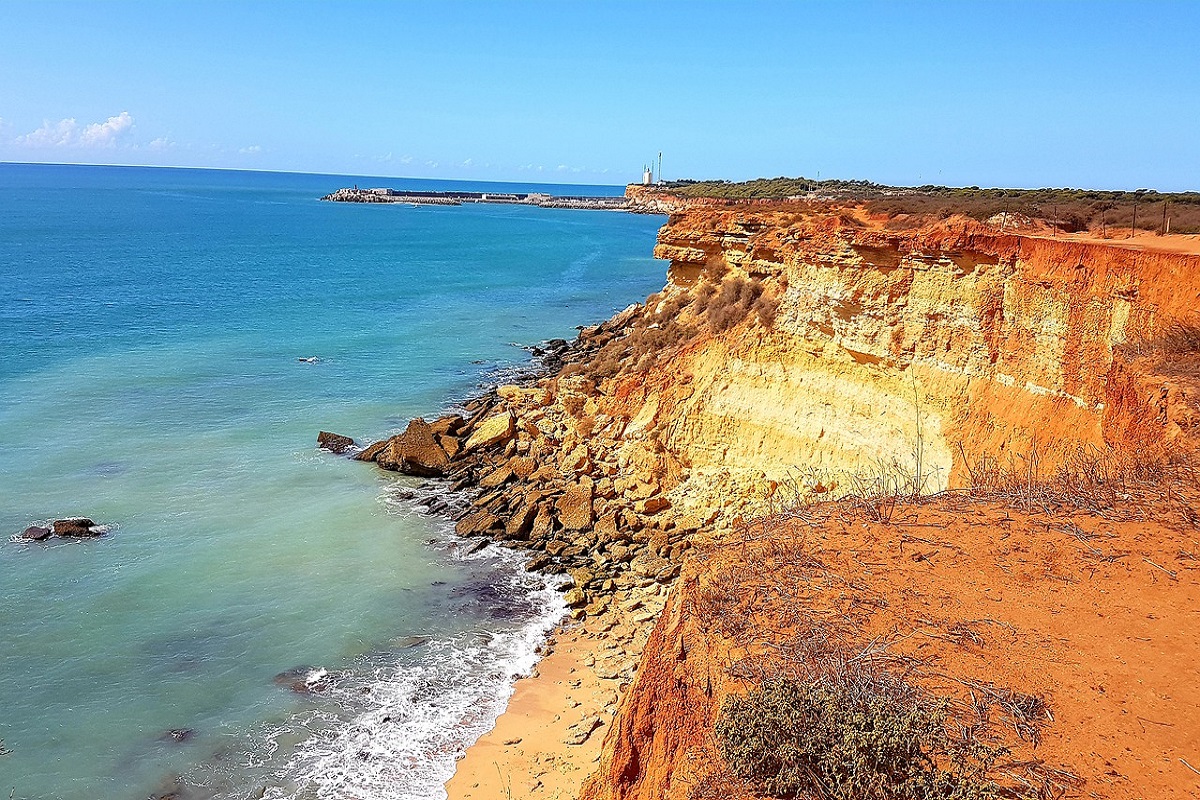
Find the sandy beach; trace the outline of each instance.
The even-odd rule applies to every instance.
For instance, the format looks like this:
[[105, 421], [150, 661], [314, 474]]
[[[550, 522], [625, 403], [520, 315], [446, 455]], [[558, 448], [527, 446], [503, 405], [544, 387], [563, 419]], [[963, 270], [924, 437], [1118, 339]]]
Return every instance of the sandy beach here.
[[533, 675], [518, 681], [509, 705], [492, 730], [475, 743], [457, 765], [457, 772], [445, 786], [450, 800], [493, 800], [497, 798], [543, 798], [550, 800], [574, 798], [593, 771], [621, 697], [632, 681], [642, 650], [665, 599], [667, 588], [656, 585], [622, 594], [603, 614], [565, 623], [547, 642], [548, 653], [539, 663]]

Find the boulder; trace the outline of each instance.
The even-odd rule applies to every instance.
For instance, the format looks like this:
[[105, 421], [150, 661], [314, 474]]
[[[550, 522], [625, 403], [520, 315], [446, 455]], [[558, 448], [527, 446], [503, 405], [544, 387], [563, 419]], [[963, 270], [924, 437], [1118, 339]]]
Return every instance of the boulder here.
[[159, 737], [160, 741], [175, 743], [184, 743], [190, 740], [194, 737], [195, 733], [194, 729], [188, 728], [182, 728], [178, 729], [172, 729], [165, 732]]
[[480, 508], [468, 514], [458, 521], [455, 528], [457, 534], [461, 536], [467, 536], [484, 533], [498, 527], [500, 522], [499, 518], [486, 509]]
[[581, 607], [587, 605], [587, 597], [580, 587], [575, 587], [568, 590], [564, 596], [564, 600], [567, 606], [571, 608]]
[[24, 539], [35, 541], [42, 541], [50, 537], [53, 532], [51, 528], [40, 526], [30, 526], [24, 530], [22, 535]]
[[515, 422], [511, 413], [505, 410], [486, 419], [477, 425], [467, 441], [465, 449], [469, 451], [490, 446], [507, 441], [515, 434]]
[[366, 448], [353, 456], [355, 460], [370, 462], [375, 461], [378, 456], [387, 446], [391, 440], [381, 440], [370, 445]]
[[452, 460], [461, 450], [461, 442], [455, 437], [448, 434], [438, 434], [437, 439], [439, 444]]
[[440, 436], [454, 434], [461, 429], [465, 422], [462, 416], [456, 414], [439, 418], [429, 425], [435, 436]]
[[526, 538], [532, 529], [537, 510], [536, 506], [528, 504], [523, 506], [511, 516], [505, 526], [505, 537], [511, 539]]
[[329, 432], [323, 431], [319, 431], [317, 439], [317, 444], [319, 448], [324, 449], [337, 454], [342, 454], [356, 446], [352, 438]]
[[481, 479], [478, 484], [480, 488], [489, 489], [500, 487], [510, 479], [513, 475], [512, 471], [508, 466], [504, 466], [492, 471]]
[[593, 481], [589, 478], [585, 477], [578, 481], [569, 485], [564, 493], [555, 504], [558, 518], [563, 527], [569, 530], [581, 530], [591, 528], [593, 521]]
[[640, 514], [649, 515], [653, 515], [671, 507], [670, 501], [663, 497], [659, 496], [636, 501], [634, 505], [635, 510]]
[[536, 460], [528, 456], [521, 456], [510, 459], [508, 466], [516, 476], [522, 479], [528, 479], [538, 467]]
[[387, 446], [377, 457], [375, 461], [383, 468], [421, 477], [436, 477], [444, 475], [449, 463], [449, 458], [436, 440], [430, 426], [421, 417], [411, 421], [403, 433], [390, 439]]
[[103, 535], [104, 531], [96, 526], [94, 522], [88, 518], [79, 517], [54, 520], [53, 525], [53, 534], [62, 537], [94, 537]]
[[618, 535], [618, 525], [616, 515], [613, 511], [600, 517], [595, 524], [595, 530], [601, 541], [611, 541], [616, 539]]

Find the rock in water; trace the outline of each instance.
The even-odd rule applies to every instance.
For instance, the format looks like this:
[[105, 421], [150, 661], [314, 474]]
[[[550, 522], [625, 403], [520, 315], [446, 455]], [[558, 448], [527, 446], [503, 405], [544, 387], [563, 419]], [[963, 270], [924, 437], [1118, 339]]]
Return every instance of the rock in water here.
[[375, 461], [378, 456], [387, 446], [390, 440], [381, 440], [370, 445], [352, 457], [355, 460], [370, 462]]
[[421, 477], [438, 477], [443, 475], [449, 464], [449, 458], [436, 440], [431, 426], [421, 418], [416, 418], [410, 422], [404, 433], [392, 438], [384, 449], [377, 454], [376, 461], [383, 468]]
[[90, 518], [77, 517], [60, 519], [53, 522], [53, 534], [62, 537], [95, 537], [103, 535], [104, 530], [97, 527]]
[[352, 438], [324, 431], [320, 431], [317, 438], [318, 447], [340, 455], [351, 449], [356, 445]]
[[50, 528], [39, 526], [31, 526], [26, 528], [22, 535], [24, 539], [35, 541], [42, 541], [48, 538], [53, 532]]
[[195, 733], [194, 729], [185, 728], [179, 729], [172, 729], [165, 732], [159, 737], [159, 741], [178, 743], [183, 743], [188, 741], [194, 737]]

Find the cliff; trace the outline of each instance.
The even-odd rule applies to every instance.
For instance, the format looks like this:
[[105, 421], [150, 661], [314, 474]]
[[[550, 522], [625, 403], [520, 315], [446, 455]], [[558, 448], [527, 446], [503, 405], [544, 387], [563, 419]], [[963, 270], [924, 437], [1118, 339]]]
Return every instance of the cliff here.
[[[599, 769], [583, 793], [588, 800], [759, 796], [754, 784], [726, 770], [713, 730], [723, 703], [777, 674], [801, 674], [840, 659], [858, 659], [882, 640], [899, 661], [871, 657], [874, 677], [973, 711], [958, 722], [1012, 758], [994, 766], [1016, 796], [1055, 796], [1084, 787], [1114, 798], [1153, 777], [1151, 746], [1186, 752], [1200, 727], [1146, 695], [1139, 699], [1148, 719], [1177, 718], [1177, 735], [1131, 741], [1104, 686], [1153, 683], [1158, 696], [1193, 696], [1171, 663], [1190, 663], [1200, 647], [1169, 642], [1152, 653], [1118, 646], [1117, 657], [1159, 672], [1112, 671], [1094, 615], [1113, 597], [1121, 597], [1117, 636], [1160, 642], [1164, 627], [1144, 628], [1145, 615], [1185, 628], [1196, 597], [1185, 577], [1199, 564], [1194, 474], [1178, 471], [1193, 449], [1200, 356], [1200, 256], [1084, 241], [1011, 234], [958, 217], [894, 231], [859, 208], [816, 205], [688, 203], [630, 186], [629, 201], [653, 210], [676, 209], [660, 233], [655, 255], [670, 262], [665, 289], [546, 354], [547, 375], [522, 386], [505, 386], [469, 405], [464, 416], [421, 422], [359, 456], [385, 468], [448, 478], [462, 500], [435, 506], [455, 516], [459, 533], [531, 552], [529, 568], [571, 575], [571, 614], [603, 631], [627, 621], [637, 642], [654, 626], [636, 669], [617, 643], [605, 679], [632, 681], [606, 738]], [[1138, 766], [1110, 767], [1122, 780], [1103, 778], [1114, 743], [1136, 745]], [[1051, 651], [1063, 662], [1079, 656], [1078, 670], [1056, 670], [1038, 661]], [[902, 684], [882, 676], [904, 664]], [[1180, 786], [1175, 768], [1162, 791]], [[922, 500], [950, 487], [966, 490]]]
[[[672, 497], [678, 505], [722, 509], [689, 553], [605, 743], [602, 764], [582, 795], [589, 800], [760, 796], [760, 791], [727, 768], [714, 731], [723, 703], [772, 675], [811, 675], [829, 660], [885, 651], [907, 681], [978, 715], [960, 724], [1002, 751], [996, 781], [1018, 796], [1185, 797], [1195, 782], [1185, 756], [1199, 744], [1194, 697], [1196, 645], [1180, 638], [1196, 598], [1196, 474], [1161, 467], [1192, 449], [1200, 342], [1187, 322], [1200, 306], [1200, 256], [1004, 234], [959, 218], [908, 231], [885, 231], [860, 214], [702, 207], [675, 214], [660, 233], [656, 255], [670, 261], [668, 287], [654, 301], [683, 327], [666, 339], [668, 356], [638, 375], [619, 378], [631, 415], [682, 468]], [[715, 326], [703, 298], [738, 281], [762, 297], [730, 327]], [[929, 492], [978, 482], [982, 473], [1007, 472], [1008, 487], [904, 502], [911, 486]], [[763, 510], [776, 512], [763, 522], [743, 523]], [[843, 496], [849, 501], [811, 505], [813, 500]]]
[[759, 472], [774, 480], [811, 468], [838, 474], [871, 473], [898, 458], [914, 473], [920, 449], [922, 480], [931, 491], [964, 482], [967, 468], [986, 456], [1003, 459], [1037, 453], [1048, 471], [1083, 445], [1113, 450], [1142, 446], [1168, 433], [1147, 421], [1161, 416], [1152, 389], [1133, 378], [1121, 350], [1132, 338], [1143, 339], [1200, 307], [1200, 256], [1134, 251], [1111, 246], [1002, 235], [969, 221], [954, 220], [903, 234], [868, 227], [850, 216], [812, 216], [802, 213], [699, 209], [674, 216], [661, 232], [655, 255], [671, 261], [669, 293], [691, 291], [698, 282], [743, 278], [759, 281], [779, 299], [772, 325], [745, 324], [732, 335], [711, 336], [690, 346], [670, 370], [689, 376], [688, 387], [662, 423], [667, 451], [681, 453], [696, 471]]

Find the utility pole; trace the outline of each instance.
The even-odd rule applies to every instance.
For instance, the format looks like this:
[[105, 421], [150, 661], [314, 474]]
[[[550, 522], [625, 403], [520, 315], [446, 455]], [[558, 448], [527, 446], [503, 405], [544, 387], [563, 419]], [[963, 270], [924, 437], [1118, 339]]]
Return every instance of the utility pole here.
[[1168, 201], [1164, 200], [1163, 207], [1162, 224], [1160, 228], [1160, 235], [1165, 235], [1168, 231], [1167, 204]]
[[662, 168], [662, 153], [663, 152], [659, 151], [658, 158], [658, 181], [660, 184], [663, 183]]

